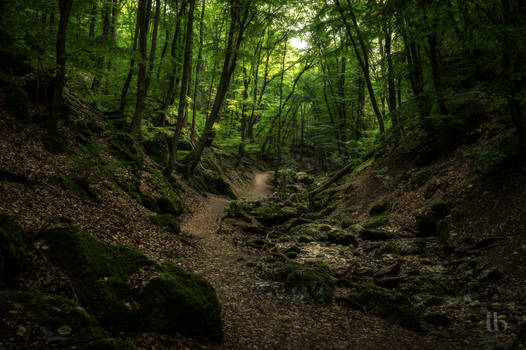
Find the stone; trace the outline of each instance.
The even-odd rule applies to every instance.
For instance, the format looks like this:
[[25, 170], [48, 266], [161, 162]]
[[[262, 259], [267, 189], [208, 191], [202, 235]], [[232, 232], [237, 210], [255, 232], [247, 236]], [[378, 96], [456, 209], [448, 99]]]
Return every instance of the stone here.
[[0, 214], [0, 287], [10, 283], [23, 269], [24, 261], [27, 255], [31, 245], [31, 235], [27, 232], [17, 223], [7, 216]]
[[159, 214], [161, 215], [151, 216], [150, 218], [151, 222], [156, 225], [164, 229], [169, 232], [174, 234], [178, 234], [180, 231], [180, 226], [179, 221], [176, 217], [171, 214]]
[[359, 231], [359, 235], [362, 240], [377, 241], [383, 241], [389, 239], [393, 237], [393, 235], [387, 231], [378, 229], [370, 228], [364, 228]]

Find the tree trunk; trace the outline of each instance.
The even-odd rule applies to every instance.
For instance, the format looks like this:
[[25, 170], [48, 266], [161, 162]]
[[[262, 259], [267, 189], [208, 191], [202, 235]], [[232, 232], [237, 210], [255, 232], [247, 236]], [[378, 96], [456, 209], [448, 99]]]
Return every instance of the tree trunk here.
[[392, 125], [395, 133], [397, 136], [399, 133], [399, 126], [398, 115], [396, 109], [396, 92], [394, 78], [393, 66], [391, 48], [391, 41], [392, 31], [389, 25], [385, 34], [385, 54], [387, 59], [388, 77], [388, 106], [392, 121]]
[[186, 36], [185, 49], [181, 81], [181, 85], [178, 109], [176, 128], [172, 139], [169, 156], [169, 164], [166, 173], [170, 173], [174, 169], [175, 165], [179, 139], [181, 132], [185, 122], [185, 117], [188, 88], [190, 84], [190, 78], [192, 66], [192, 51], [193, 29], [193, 23], [195, 4], [195, 0], [190, 0], [186, 30]]
[[177, 74], [177, 64], [178, 66], [177, 57], [177, 45], [179, 38], [181, 23], [181, 19], [183, 12], [185, 8], [188, 3], [187, 1], [182, 1], [181, 6], [177, 14], [177, 18], [173, 37], [171, 46], [171, 50], [172, 68], [169, 75], [168, 82], [168, 86], [167, 93], [163, 102], [162, 109], [165, 109], [172, 101], [172, 97], [174, 94], [175, 86], [175, 82]]
[[198, 107], [197, 100], [197, 95], [199, 84], [199, 74], [201, 69], [202, 63], [202, 58], [204, 29], [204, 25], [205, 5], [206, 0], [202, 0], [202, 5], [200, 21], [199, 34], [199, 41], [198, 56], [196, 65], [195, 76], [195, 81], [193, 95], [193, 99], [192, 97], [193, 102], [192, 121], [190, 133], [190, 138], [193, 142], [195, 136], [196, 115]]
[[140, 0], [138, 10], [137, 21], [139, 21], [139, 50], [141, 57], [139, 64], [137, 83], [136, 106], [131, 127], [131, 131], [137, 140], [141, 138], [141, 125], [142, 115], [144, 110], [145, 100], [147, 92], [146, 85], [147, 65], [147, 40], [150, 16], [151, 6], [152, 0]]
[[66, 81], [65, 82], [66, 72], [66, 43], [67, 29], [73, 0], [59, 0], [58, 2], [60, 14], [60, 18], [56, 42], [56, 72], [54, 84], [53, 96], [51, 112], [52, 119], [57, 120], [58, 115], [58, 111], [63, 105], [63, 93]]
[[120, 114], [124, 111], [126, 103], [127, 93], [129, 89], [134, 72], [135, 62], [135, 53], [137, 49], [137, 45], [139, 32], [139, 25], [140, 25], [139, 21], [136, 21], [135, 31], [133, 40], [132, 49], [130, 64], [129, 70], [122, 89], [120, 99], [120, 104], [119, 108], [116, 113]]

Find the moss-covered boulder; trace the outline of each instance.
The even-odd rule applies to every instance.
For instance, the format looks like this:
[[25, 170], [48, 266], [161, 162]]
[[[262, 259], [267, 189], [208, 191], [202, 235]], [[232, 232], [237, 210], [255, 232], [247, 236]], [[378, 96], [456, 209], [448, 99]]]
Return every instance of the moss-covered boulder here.
[[130, 248], [107, 244], [73, 227], [68, 226], [46, 230], [40, 234], [49, 247], [43, 251], [49, 259], [69, 276], [81, 306], [93, 315], [101, 325], [115, 331], [124, 331], [147, 330], [173, 334], [177, 332], [187, 335], [203, 335], [217, 338], [221, 336], [220, 306], [212, 286], [201, 277], [187, 273], [173, 265], [162, 265]]
[[0, 214], [0, 287], [1, 287], [10, 282], [22, 269], [24, 260], [27, 255], [31, 240], [30, 234], [24, 231], [20, 225], [5, 215]]
[[129, 278], [141, 268], [154, 265], [153, 261], [133, 249], [125, 247], [112, 246], [89, 235], [74, 227], [66, 226], [43, 231], [41, 235], [49, 247], [45, 252], [46, 256], [56, 265], [63, 269], [71, 279], [80, 303], [85, 308], [105, 327], [120, 330], [133, 328], [134, 320], [134, 313], [130, 305], [137, 297], [129, 287]]
[[88, 200], [97, 200], [97, 195], [95, 191], [91, 187], [87, 179], [85, 178], [78, 179], [74, 179], [68, 176], [61, 176], [59, 179], [60, 184], [63, 189], [69, 191], [74, 194], [80, 197], [84, 198]]
[[425, 246], [422, 241], [408, 238], [402, 238], [400, 239], [396, 239], [383, 243], [380, 247], [377, 252], [380, 254], [385, 254], [408, 255], [421, 255], [425, 253]]
[[185, 272], [174, 265], [164, 267], [165, 273], [150, 280], [142, 292], [140, 311], [141, 323], [145, 329], [157, 332], [172, 334], [176, 332], [190, 336], [209, 336], [216, 339], [220, 339], [222, 335], [221, 324], [221, 308], [213, 287], [204, 279], [197, 275]]
[[397, 290], [405, 295], [411, 297], [414, 302], [420, 304], [427, 306], [437, 305], [442, 303], [449, 297], [457, 296], [461, 294], [461, 289], [458, 283], [453, 279], [445, 275], [433, 273], [425, 273], [425, 274], [409, 277], [398, 286]]
[[226, 206], [225, 211], [225, 215], [226, 217], [237, 218], [247, 222], [251, 222], [252, 221], [251, 217], [247, 214], [247, 209], [250, 210], [250, 206], [243, 200], [237, 200], [231, 202]]
[[313, 301], [328, 305], [331, 301], [334, 288], [334, 284], [327, 266], [320, 262], [312, 262], [301, 264], [290, 261], [260, 266], [260, 274], [261, 278], [284, 282], [283, 286], [286, 293], [290, 295], [294, 301], [301, 302], [309, 302]]
[[176, 217], [171, 214], [159, 214], [161, 215], [151, 216], [150, 218], [151, 222], [156, 225], [164, 229], [169, 232], [174, 234], [178, 234], [180, 231], [180, 226], [179, 221]]
[[[103, 328], [101, 328], [95, 318], [73, 301], [59, 296], [36, 293], [23, 293], [4, 290], [0, 292], [0, 309], [5, 316], [0, 318], [0, 329], [2, 329], [2, 348], [11, 349], [29, 348], [34, 349], [85, 349], [130, 350], [134, 348], [132, 344], [123, 340], [111, 339]], [[37, 325], [30, 333], [27, 327], [27, 322]]]
[[13, 87], [7, 91], [4, 100], [7, 106], [13, 113], [18, 120], [25, 122], [29, 119], [29, 98], [26, 92], [22, 88], [18, 87]]
[[158, 202], [158, 201], [155, 197], [150, 194], [146, 192], [142, 192], [140, 195], [140, 201], [143, 206], [151, 211], [156, 212], [160, 212], [160, 208]]
[[327, 224], [317, 223], [309, 223], [301, 225], [292, 228], [290, 232], [298, 241], [300, 237], [311, 237], [315, 240], [321, 242], [328, 242], [343, 245], [351, 245], [357, 246], [358, 242], [352, 233], [342, 230], [340, 230], [332, 226]]
[[144, 157], [141, 150], [135, 141], [131, 134], [123, 132], [116, 132], [110, 142], [109, 147], [111, 153], [115, 156], [129, 165], [136, 170], [141, 170], [144, 163]]
[[296, 174], [296, 181], [305, 185], [309, 185], [313, 184], [315, 180], [313, 176], [308, 174], [308, 173], [303, 172], [299, 172], [297, 173]]
[[380, 215], [384, 213], [390, 209], [390, 201], [387, 199], [381, 199], [374, 202], [369, 210], [369, 215], [374, 216]]
[[389, 322], [394, 323], [406, 328], [413, 330], [420, 330], [420, 313], [408, 297], [400, 293], [389, 290], [375, 285], [373, 281], [369, 280], [364, 280], [358, 282], [353, 285], [353, 289], [349, 295], [343, 300], [352, 306], [373, 314]]
[[291, 218], [299, 216], [299, 213], [297, 209], [292, 207], [283, 207], [277, 203], [273, 201], [263, 201], [259, 207], [255, 209], [254, 213], [257, 219], [262, 223], [269, 226], [282, 224]]
[[438, 222], [448, 215], [449, 211], [449, 206], [447, 202], [440, 198], [436, 198], [432, 203], [430, 209], [419, 212], [416, 217], [416, 221], [418, 229], [418, 234], [423, 237], [428, 236], [436, 235], [438, 231], [437, 230], [437, 226]]
[[164, 167], [168, 164], [168, 157], [169, 153], [168, 140], [168, 136], [163, 133], [159, 133], [150, 138], [143, 141], [143, 145], [146, 152], [149, 156], [161, 166]]
[[163, 196], [157, 199], [157, 204], [159, 208], [160, 213], [165, 214], [170, 214], [175, 216], [179, 216], [183, 212], [184, 208], [183, 202], [179, 196], [174, 193], [169, 196]]

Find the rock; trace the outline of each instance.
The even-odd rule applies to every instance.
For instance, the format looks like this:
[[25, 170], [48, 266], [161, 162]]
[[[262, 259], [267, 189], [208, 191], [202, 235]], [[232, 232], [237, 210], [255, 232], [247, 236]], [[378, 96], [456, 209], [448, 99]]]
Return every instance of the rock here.
[[366, 228], [375, 228], [384, 226], [389, 225], [389, 221], [390, 223], [388, 216], [384, 215], [380, 216], [379, 216], [372, 218], [366, 222], [365, 222], [363, 226]]
[[22, 270], [24, 262], [31, 244], [31, 239], [30, 234], [24, 231], [20, 225], [5, 215], [0, 215], [0, 287], [10, 283], [14, 277], [19, 274]]
[[29, 117], [29, 98], [26, 92], [22, 88], [18, 87], [13, 87], [6, 92], [4, 100], [7, 106], [13, 113], [17, 119], [23, 122], [28, 121]]
[[226, 217], [237, 218], [238, 218], [249, 223], [253, 221], [247, 213], [245, 208], [250, 207], [244, 203], [246, 202], [242, 200], [236, 200], [238, 201], [233, 201], [229, 203], [225, 209], [225, 213]]
[[442, 244], [447, 244], [448, 241], [450, 237], [450, 226], [448, 222], [444, 219], [437, 221], [436, 228], [437, 232], [437, 236], [439, 240]]
[[286, 222], [285, 223], [285, 229], [289, 232], [295, 227], [303, 224], [310, 223], [313, 221], [303, 217], [296, 217], [290, 219]]
[[363, 229], [359, 231], [359, 235], [362, 240], [377, 241], [381, 241], [386, 240], [392, 238], [393, 235], [387, 231], [382, 230], [378, 229], [368, 228], [363, 228]]
[[337, 244], [346, 245], [351, 245], [357, 246], [358, 242], [352, 233], [334, 228], [333, 226], [326, 224], [312, 223], [297, 226], [291, 229], [290, 233], [299, 240], [302, 237], [310, 237], [315, 240], [321, 242], [329, 242]]
[[369, 210], [369, 215], [374, 216], [380, 215], [384, 213], [390, 209], [390, 201], [387, 199], [380, 199], [372, 204], [371, 208]]
[[431, 273], [427, 273], [422, 275], [408, 277], [407, 279], [398, 286], [397, 290], [402, 293], [412, 298], [416, 302], [421, 303], [427, 306], [432, 305], [440, 305], [447, 297], [456, 296], [461, 294], [461, 289], [456, 281], [444, 275]]
[[[198, 275], [187, 273], [173, 265], [162, 265], [134, 250], [123, 246], [114, 246], [101, 241], [73, 227], [68, 226], [42, 231], [42, 238], [50, 245], [44, 252], [48, 259], [63, 270], [69, 277], [76, 292], [80, 305], [93, 315], [101, 325], [115, 331], [128, 331], [145, 330], [173, 334], [177, 332], [186, 335], [204, 335], [216, 338], [221, 337], [220, 306], [212, 286]], [[138, 276], [145, 280], [144, 287], [131, 282], [133, 276]]]
[[174, 234], [178, 234], [180, 231], [180, 226], [179, 221], [176, 217], [171, 214], [159, 214], [161, 215], [152, 216], [150, 217], [150, 221], [154, 224], [164, 229], [169, 232]]
[[174, 193], [170, 196], [164, 196], [157, 199], [157, 204], [161, 214], [170, 214], [174, 216], [179, 216], [184, 211], [184, 206], [182, 201], [179, 196]]
[[169, 334], [180, 333], [187, 336], [208, 336], [215, 339], [221, 339], [222, 335], [221, 322], [221, 308], [213, 287], [204, 279], [200, 276], [185, 272], [174, 265], [168, 265], [165, 269], [165, 273], [150, 280], [145, 286], [141, 295], [141, 303], [139, 311], [141, 325], [147, 330]]
[[349, 305], [371, 313], [389, 322], [394, 323], [406, 328], [416, 331], [420, 329], [420, 313], [409, 298], [400, 293], [396, 292], [377, 286], [370, 280], [363, 280], [354, 284], [353, 289], [349, 295], [343, 299]]
[[391, 241], [383, 243], [380, 247], [377, 252], [381, 254], [386, 254], [409, 255], [421, 255], [425, 253], [425, 245], [421, 241], [413, 239], [402, 238], [400, 239], [395, 239]]
[[296, 175], [296, 181], [305, 185], [310, 185], [314, 183], [314, 177], [304, 172], [297, 172]]
[[94, 238], [74, 227], [64, 226], [44, 231], [40, 234], [50, 247], [44, 253], [48, 259], [67, 273], [71, 280], [81, 306], [85, 307], [103, 326], [118, 330], [131, 329], [134, 325], [134, 312], [126, 305], [134, 300], [134, 296], [128, 285], [128, 278], [141, 268], [156, 264], [140, 253], [130, 248], [113, 246]]
[[416, 221], [418, 228], [418, 235], [422, 237], [431, 236], [437, 234], [437, 223], [446, 216], [448, 215], [449, 211], [449, 204], [440, 198], [437, 198], [432, 202], [430, 210], [425, 210], [418, 213], [416, 217]]
[[144, 207], [153, 212], [160, 212], [160, 208], [157, 199], [148, 193], [144, 192], [143, 191], [140, 195], [141, 203]]
[[411, 190], [415, 190], [419, 188], [425, 184], [429, 179], [431, 176], [431, 172], [429, 168], [424, 168], [417, 171], [414, 176], [411, 180]]
[[109, 149], [112, 154], [132, 167], [136, 172], [143, 168], [144, 161], [144, 157], [139, 147], [132, 136], [128, 133], [122, 132], [113, 133], [113, 137], [109, 144]]
[[61, 176], [59, 180], [61, 187], [65, 190], [69, 191], [74, 194], [80, 197], [84, 198], [88, 200], [97, 200], [97, 194], [91, 187], [89, 183], [86, 178], [76, 179], [71, 178], [67, 176]]
[[255, 214], [257, 219], [263, 224], [269, 226], [283, 224], [288, 220], [299, 215], [297, 209], [290, 207], [286, 207], [282, 208], [280, 205], [275, 202], [271, 201], [264, 201], [259, 208], [256, 209]]
[[332, 278], [326, 265], [320, 262], [312, 262], [301, 264], [290, 261], [260, 266], [260, 270], [259, 274], [262, 278], [271, 280], [284, 282], [284, 289], [288, 295], [290, 295], [294, 301], [303, 302], [315, 301], [324, 304], [330, 304], [334, 288], [334, 284]]
[[168, 143], [168, 136], [163, 133], [157, 133], [151, 138], [143, 141], [143, 145], [148, 155], [161, 166], [164, 167], [168, 164], [168, 156], [169, 152]]
[[[62, 349], [85, 349], [130, 350], [134, 348], [132, 344], [126, 341], [117, 339], [111, 339], [104, 329], [100, 327], [95, 318], [73, 301], [59, 296], [37, 293], [14, 292], [3, 290], [0, 294], [0, 310], [15, 311], [8, 316], [0, 318], [0, 329], [2, 329], [2, 348], [25, 348], [21, 343], [30, 340], [34, 345], [38, 344], [42, 346], [35, 348]], [[34, 329], [26, 329], [28, 320], [35, 325]], [[20, 334], [27, 331], [29, 334]], [[27, 335], [28, 339], [24, 339]]]
[[295, 259], [297, 256], [301, 251], [301, 249], [297, 246], [294, 245], [284, 250], [283, 253], [286, 256], [290, 259]]

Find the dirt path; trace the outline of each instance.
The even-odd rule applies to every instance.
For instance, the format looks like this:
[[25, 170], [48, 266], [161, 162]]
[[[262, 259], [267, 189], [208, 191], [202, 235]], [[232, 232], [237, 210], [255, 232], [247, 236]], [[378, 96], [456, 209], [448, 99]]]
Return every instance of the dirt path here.
[[[191, 253], [176, 262], [189, 270], [201, 274], [211, 282], [217, 293], [222, 306], [224, 341], [218, 344], [206, 344], [203, 348], [212, 349], [406, 349], [440, 348], [455, 349], [451, 345], [437, 344], [434, 339], [413, 333], [394, 325], [388, 324], [377, 318], [367, 316], [357, 311], [334, 304], [326, 306], [299, 304], [254, 290], [253, 287], [257, 280], [254, 273], [253, 263], [261, 256], [261, 252], [236, 244], [235, 235], [220, 235], [216, 233], [218, 219], [223, 216], [223, 210], [229, 201], [219, 196], [210, 195], [202, 201], [193, 204], [193, 214], [182, 218], [182, 232], [187, 236], [194, 248]], [[271, 190], [270, 179], [271, 173], [254, 173], [254, 180], [245, 193], [247, 197], [260, 198], [269, 194]]]

